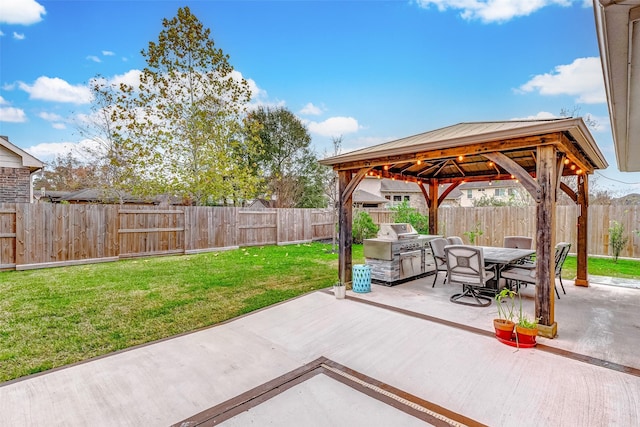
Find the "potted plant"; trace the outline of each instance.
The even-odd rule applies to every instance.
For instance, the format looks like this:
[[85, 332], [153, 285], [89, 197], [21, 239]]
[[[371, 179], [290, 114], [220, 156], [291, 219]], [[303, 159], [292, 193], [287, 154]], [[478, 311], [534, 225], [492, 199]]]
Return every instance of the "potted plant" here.
[[340, 282], [336, 282], [333, 286], [334, 294], [337, 299], [344, 299], [346, 295], [346, 288], [345, 284]]
[[526, 316], [521, 316], [518, 321], [515, 327], [516, 333], [516, 340], [519, 345], [525, 346], [534, 346], [536, 343], [536, 337], [538, 333], [537, 323], [537, 319], [533, 320], [529, 320]]
[[515, 296], [516, 292], [504, 287], [495, 297], [497, 305], [498, 314], [498, 318], [494, 319], [493, 321], [496, 337], [503, 340], [511, 340], [513, 335], [515, 324], [513, 320], [515, 316], [514, 309], [515, 311]]
[[538, 319], [531, 320], [522, 312], [522, 303], [520, 295], [518, 295], [520, 303], [519, 306], [519, 310], [518, 321], [515, 327], [516, 335], [515, 333], [517, 346], [531, 347], [536, 345], [536, 337], [538, 333], [537, 322], [538, 324]]

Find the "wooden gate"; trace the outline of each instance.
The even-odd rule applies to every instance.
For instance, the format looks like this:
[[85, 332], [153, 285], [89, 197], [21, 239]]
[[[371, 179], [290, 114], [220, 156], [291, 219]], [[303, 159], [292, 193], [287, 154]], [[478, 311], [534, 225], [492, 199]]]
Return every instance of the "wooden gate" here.
[[0, 270], [14, 269], [16, 265], [16, 211], [15, 207], [0, 207]]

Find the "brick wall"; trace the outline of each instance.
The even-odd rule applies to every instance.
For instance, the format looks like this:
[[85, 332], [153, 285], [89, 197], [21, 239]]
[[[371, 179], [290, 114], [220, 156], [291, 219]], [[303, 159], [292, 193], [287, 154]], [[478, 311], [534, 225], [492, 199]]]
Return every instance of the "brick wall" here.
[[11, 203], [30, 203], [30, 173], [28, 168], [19, 168], [0, 167], [0, 203], [4, 202]]

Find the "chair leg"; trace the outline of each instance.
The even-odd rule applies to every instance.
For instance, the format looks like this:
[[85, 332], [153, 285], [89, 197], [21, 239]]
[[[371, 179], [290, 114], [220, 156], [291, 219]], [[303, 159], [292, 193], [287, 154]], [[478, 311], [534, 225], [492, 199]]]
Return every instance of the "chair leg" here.
[[564, 294], [566, 295], [566, 292], [564, 287], [563, 284], [562, 279], [560, 274], [559, 278], [562, 289]]
[[560, 299], [560, 296], [556, 285], [555, 284], [554, 282], [554, 288], [558, 299]]
[[[463, 285], [463, 292], [459, 294], [455, 294], [450, 297], [450, 301], [458, 304], [472, 306], [476, 306], [485, 307], [490, 305], [493, 300], [489, 298], [478, 294], [472, 286]], [[464, 298], [468, 298], [470, 297], [475, 299], [476, 303], [467, 302], [460, 299]]]
[[437, 280], [439, 271], [438, 272], [437, 268], [434, 274], [434, 280], [432, 286], [432, 288], [434, 288]]

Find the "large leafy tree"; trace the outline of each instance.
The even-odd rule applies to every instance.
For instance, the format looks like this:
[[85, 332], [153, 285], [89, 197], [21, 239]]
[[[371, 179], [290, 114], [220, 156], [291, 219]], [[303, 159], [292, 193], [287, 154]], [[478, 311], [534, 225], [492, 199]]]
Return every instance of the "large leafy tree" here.
[[244, 132], [242, 121], [251, 94], [248, 84], [230, 65], [228, 55], [216, 47], [208, 29], [186, 7], [178, 9], [177, 16], [162, 21], [163, 28], [156, 42], [150, 42], [147, 50], [141, 51], [148, 65], [142, 70], [139, 87], [121, 83], [112, 119], [116, 124], [114, 137], [136, 155], [132, 159], [137, 168], [140, 181], [136, 193], [149, 194], [166, 193], [182, 197], [197, 205], [224, 202], [230, 199], [237, 201], [253, 196], [260, 179], [249, 159], [254, 158], [258, 140], [252, 137], [252, 133]]
[[321, 173], [316, 156], [310, 146], [311, 138], [304, 124], [291, 112], [285, 108], [261, 107], [249, 114], [248, 121], [257, 129], [257, 133], [261, 143], [262, 150], [256, 157], [256, 161], [266, 176], [268, 192], [274, 196], [277, 207], [311, 207], [324, 206], [323, 189], [321, 183]]

